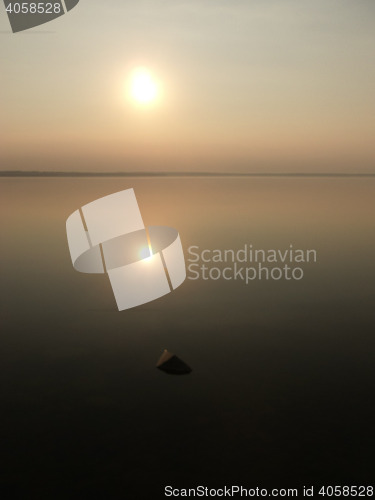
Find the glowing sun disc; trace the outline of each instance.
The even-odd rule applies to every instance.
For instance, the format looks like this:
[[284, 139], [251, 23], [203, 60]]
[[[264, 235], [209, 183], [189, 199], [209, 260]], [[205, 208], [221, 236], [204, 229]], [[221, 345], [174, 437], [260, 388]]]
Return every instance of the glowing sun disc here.
[[157, 96], [157, 86], [150, 73], [147, 69], [142, 68], [135, 71], [132, 77], [131, 86], [131, 95], [134, 100], [140, 103], [144, 104], [149, 103], [155, 100]]

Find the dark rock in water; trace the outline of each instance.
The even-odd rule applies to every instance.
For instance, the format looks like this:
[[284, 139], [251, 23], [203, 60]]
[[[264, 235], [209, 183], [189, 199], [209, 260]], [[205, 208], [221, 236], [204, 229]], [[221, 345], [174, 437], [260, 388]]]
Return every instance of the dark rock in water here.
[[189, 366], [172, 353], [171, 353], [166, 350], [165, 349], [159, 360], [157, 364], [157, 368], [169, 374], [181, 375], [190, 373], [193, 370]]

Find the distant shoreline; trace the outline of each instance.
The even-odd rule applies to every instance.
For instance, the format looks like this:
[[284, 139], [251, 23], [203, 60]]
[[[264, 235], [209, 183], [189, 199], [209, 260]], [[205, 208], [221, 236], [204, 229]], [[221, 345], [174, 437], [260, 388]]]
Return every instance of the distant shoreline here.
[[230, 173], [226, 172], [222, 173], [218, 172], [73, 172], [63, 171], [59, 172], [35, 171], [0, 171], [0, 177], [26, 177], [28, 178], [33, 177], [38, 178], [42, 177], [59, 178], [68, 177], [66, 178], [79, 177], [96, 177], [100, 178], [111, 177], [172, 177], [176, 178], [183, 177], [268, 177], [347, 177], [351, 178], [358, 177], [375, 177], [375, 173], [311, 173], [286, 172], [284, 173], [242, 173], [238, 172]]

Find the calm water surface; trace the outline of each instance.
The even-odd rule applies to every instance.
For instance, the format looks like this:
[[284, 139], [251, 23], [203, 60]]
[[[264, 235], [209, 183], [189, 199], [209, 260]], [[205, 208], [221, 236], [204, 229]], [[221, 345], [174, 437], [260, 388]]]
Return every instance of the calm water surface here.
[[[178, 487], [240, 485], [247, 487], [297, 487], [301, 485], [372, 484], [375, 465], [374, 400], [375, 312], [375, 179], [313, 178], [201, 178], [139, 178], [19, 179], [0, 179], [1, 225], [1, 318], [0, 351], [2, 420], [0, 486], [14, 493], [3, 498], [93, 498], [163, 499], [163, 487], [168, 484]], [[317, 250], [317, 263], [303, 264], [304, 276], [300, 281], [255, 280], [247, 285], [242, 280], [188, 280], [175, 292], [149, 304], [118, 313], [108, 280], [104, 276], [79, 274], [72, 268], [65, 233], [65, 220], [75, 209], [97, 198], [133, 186], [146, 225], [167, 225], [179, 229], [186, 257], [190, 245], [211, 249], [240, 249], [246, 244], [267, 249], [303, 248]], [[164, 347], [174, 352], [192, 366], [193, 372], [187, 377], [170, 377], [153, 368]]]

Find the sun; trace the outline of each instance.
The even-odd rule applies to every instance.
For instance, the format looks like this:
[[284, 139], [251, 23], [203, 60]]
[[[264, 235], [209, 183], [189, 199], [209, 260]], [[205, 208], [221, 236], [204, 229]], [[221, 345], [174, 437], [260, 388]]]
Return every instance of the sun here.
[[138, 68], [132, 73], [131, 84], [131, 96], [133, 100], [141, 104], [147, 104], [155, 101], [158, 95], [158, 90], [157, 85], [154, 79], [149, 71], [145, 68]]

